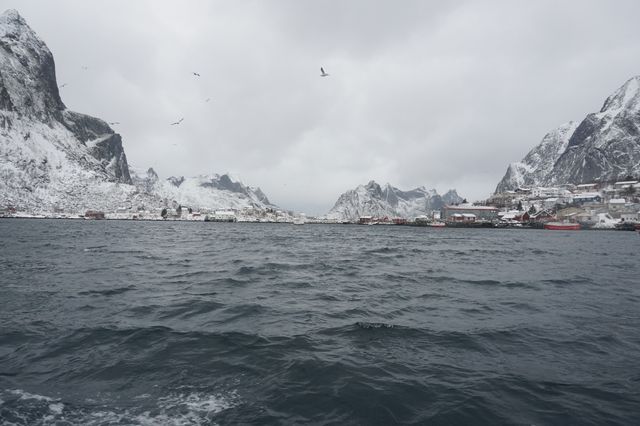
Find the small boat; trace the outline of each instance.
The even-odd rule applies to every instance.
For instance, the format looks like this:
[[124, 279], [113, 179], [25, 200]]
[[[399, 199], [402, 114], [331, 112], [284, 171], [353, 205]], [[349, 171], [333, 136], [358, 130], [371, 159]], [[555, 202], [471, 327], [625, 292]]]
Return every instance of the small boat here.
[[438, 221], [428, 222], [427, 226], [431, 227], [442, 228], [440, 227], [444, 227], [447, 225], [443, 222]]
[[579, 230], [581, 229], [581, 225], [577, 223], [561, 222], [549, 222], [544, 224], [544, 229], [551, 230]]

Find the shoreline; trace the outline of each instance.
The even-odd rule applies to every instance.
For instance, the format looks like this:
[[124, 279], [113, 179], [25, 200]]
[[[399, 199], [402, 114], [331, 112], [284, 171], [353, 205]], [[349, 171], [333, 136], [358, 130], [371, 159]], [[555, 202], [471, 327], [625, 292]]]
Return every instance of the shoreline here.
[[[4, 219], [23, 220], [61, 220], [97, 222], [108, 221], [137, 222], [190, 222], [234, 224], [295, 225], [293, 221], [261, 221], [239, 220], [235, 222], [227, 222], [223, 221], [215, 222], [207, 222], [202, 219], [179, 219], [147, 218], [129, 219], [131, 218], [108, 218], [100, 219], [77, 217], [53, 217], [31, 216], [0, 216], [0, 220]], [[443, 227], [434, 227], [422, 224], [409, 222], [401, 224], [385, 223], [380, 223], [370, 226], [383, 226], [387, 227], [391, 226], [421, 228], [432, 228], [436, 230], [444, 228], [451, 229], [474, 229], [497, 230], [533, 230], [550, 231], [540, 226], [503, 226], [473, 225], [465, 226], [460, 224], [450, 225], [448, 224]], [[303, 224], [306, 225], [333, 225], [348, 226], [369, 227], [366, 225], [357, 223], [310, 221]], [[581, 231], [628, 231], [635, 232], [631, 229], [601, 228], [582, 228]]]

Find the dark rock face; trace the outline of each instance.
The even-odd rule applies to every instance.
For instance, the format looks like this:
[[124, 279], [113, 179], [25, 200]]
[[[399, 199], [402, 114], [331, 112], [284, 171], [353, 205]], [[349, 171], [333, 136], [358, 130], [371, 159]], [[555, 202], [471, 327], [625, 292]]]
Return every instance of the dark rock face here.
[[167, 177], [167, 181], [171, 183], [172, 185], [176, 187], [180, 187], [180, 186], [185, 180], [184, 176], [176, 177], [172, 176], [168, 178]]
[[65, 110], [62, 124], [74, 134], [81, 142], [86, 143], [87, 141], [100, 138], [108, 134], [114, 134], [115, 132], [102, 120], [83, 114]]
[[7, 91], [6, 96], [10, 99], [15, 111], [24, 116], [31, 116], [43, 121], [54, 119], [60, 119], [62, 111], [65, 107], [59, 95], [55, 72], [55, 65], [53, 56], [44, 43], [27, 24], [16, 10], [8, 10], [0, 16], [0, 52], [2, 52], [0, 62], [0, 73], [2, 80], [0, 84]]
[[126, 157], [122, 145], [122, 141], [119, 134], [112, 134], [101, 140], [94, 145], [90, 151], [95, 158], [100, 159], [108, 170], [111, 171], [116, 181], [128, 184], [132, 184], [131, 178]]
[[[0, 109], [6, 111], [12, 112], [16, 110], [11, 100], [11, 98], [6, 88], [7, 87], [2, 86], [0, 89]], [[0, 77], [0, 82], [1, 80], [1, 75]]]
[[232, 180], [228, 174], [219, 175], [221, 176], [215, 175], [199, 185], [206, 188], [212, 188], [231, 192], [243, 195], [251, 198], [256, 197], [258, 200], [266, 205], [271, 205], [271, 204], [265, 194], [258, 188], [253, 188], [245, 185], [241, 182]]
[[84, 144], [90, 141], [96, 141], [90, 151], [93, 157], [103, 162], [114, 179], [122, 183], [131, 184], [132, 182], [126, 156], [123, 149], [121, 136], [117, 134], [102, 120], [86, 115], [66, 110], [63, 115], [64, 119], [62, 123]]
[[222, 190], [226, 190], [231, 192], [242, 193], [246, 193], [246, 187], [239, 182], [232, 181], [230, 177], [226, 173], [216, 178], [212, 178], [210, 181], [202, 183], [201, 186], [214, 188]]
[[588, 114], [574, 130], [570, 123], [550, 133], [520, 162], [511, 164], [495, 192], [513, 190], [520, 186], [537, 186], [611, 181], [623, 179], [627, 176], [640, 176], [640, 75], [629, 80], [606, 100], [600, 112]]

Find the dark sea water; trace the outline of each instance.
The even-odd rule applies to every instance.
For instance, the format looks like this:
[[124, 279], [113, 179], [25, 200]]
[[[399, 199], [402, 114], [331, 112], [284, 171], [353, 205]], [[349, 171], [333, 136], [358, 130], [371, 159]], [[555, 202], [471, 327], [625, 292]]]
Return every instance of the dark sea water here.
[[565, 425], [640, 424], [640, 238], [633, 232], [574, 232], [519, 230], [439, 229], [405, 227], [100, 221], [0, 220], [0, 424], [37, 425], [180, 424], [430, 424], [443, 425], [550, 424]]

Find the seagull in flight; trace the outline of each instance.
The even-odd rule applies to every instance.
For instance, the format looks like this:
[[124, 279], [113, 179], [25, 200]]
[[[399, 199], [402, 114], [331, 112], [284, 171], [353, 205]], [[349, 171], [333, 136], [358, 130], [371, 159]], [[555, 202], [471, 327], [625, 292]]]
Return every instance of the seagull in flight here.
[[199, 77], [200, 77], [200, 74], [196, 72], [193, 72], [193, 75]]
[[181, 124], [181, 123], [184, 119], [185, 118], [181, 118], [181, 119], [177, 121], [170, 124], [170, 125], [174, 126], [172, 125], [177, 125]]
[[59, 86], [59, 88], [63, 88], [68, 85], [66, 84], [68, 83], [63, 83], [63, 84]]
[[321, 77], [326, 77], [330, 75], [324, 71], [326, 70], [324, 70], [323, 67], [320, 68], [321, 72], [321, 76], [320, 74]]
[[121, 123], [119, 122], [115, 121], [117, 122], [110, 122], [107, 124], [112, 125], [118, 125]]
[[204, 101], [207, 102], [208, 102], [212, 99], [210, 98], [208, 98]]
[[84, 70], [88, 70], [88, 68], [89, 67], [85, 66], [80, 67]]

